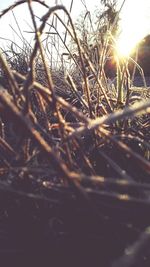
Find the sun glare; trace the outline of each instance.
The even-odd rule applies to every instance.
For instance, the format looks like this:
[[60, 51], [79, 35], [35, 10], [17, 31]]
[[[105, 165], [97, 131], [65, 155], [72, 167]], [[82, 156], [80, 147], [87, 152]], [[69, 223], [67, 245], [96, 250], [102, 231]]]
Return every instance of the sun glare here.
[[121, 57], [127, 57], [134, 52], [136, 44], [137, 44], [137, 40], [129, 40], [127, 44], [127, 40], [126, 42], [127, 38], [126, 36], [121, 36], [117, 41], [116, 48], [117, 54]]
[[117, 40], [116, 46], [117, 52], [120, 56], [126, 57], [130, 55], [134, 50], [138, 43], [150, 32], [150, 28], [149, 23], [150, 19], [149, 15], [150, 5], [147, 0], [140, 1], [134, 0], [130, 1], [126, 1], [124, 5], [121, 13], [120, 30], [120, 34]]

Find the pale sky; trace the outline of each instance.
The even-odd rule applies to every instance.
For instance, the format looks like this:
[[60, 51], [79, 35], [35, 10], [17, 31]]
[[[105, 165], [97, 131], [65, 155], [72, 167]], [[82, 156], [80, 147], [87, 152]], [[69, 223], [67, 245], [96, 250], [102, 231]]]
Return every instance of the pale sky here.
[[[122, 28], [122, 42], [126, 42], [132, 39], [132, 42], [138, 41], [146, 35], [150, 33], [150, 0], [126, 0], [122, 10], [122, 20], [121, 24]], [[10, 12], [0, 20], [0, 37], [4, 37], [16, 41], [16, 35], [11, 28], [10, 25], [13, 25], [13, 27], [18, 33], [18, 30], [14, 22], [14, 19], [11, 12]], [[32, 24], [27, 6], [27, 4], [24, 4], [19, 7], [14, 9], [15, 16], [22, 30], [22, 31], [29, 30]], [[74, 3], [72, 11], [72, 17], [75, 22], [76, 19], [83, 9], [83, 5], [80, 0], [74, 0]], [[94, 11], [96, 6], [99, 6], [101, 0], [81, 0], [86, 2], [88, 10], [92, 12]], [[35, 13], [39, 16], [43, 15], [48, 9], [42, 8], [41, 4], [34, 4], [34, 9]], [[11, 0], [6, 0], [4, 1], [0, 1], [0, 10], [4, 9], [11, 4], [15, 2]], [[69, 9], [70, 4], [71, 0], [58, 0], [58, 4], [62, 3]], [[50, 4], [51, 6], [55, 4], [56, 0], [48, 0], [44, 1], [49, 5]], [[29, 38], [29, 34], [23, 33], [25, 38]], [[119, 2], [120, 6], [123, 0], [118, 0], [118, 4]], [[1, 47], [2, 41], [0, 38], [0, 45]]]
[[[20, 44], [20, 41], [15, 33], [11, 28], [10, 25], [18, 32], [18, 29], [15, 23], [14, 18], [11, 11], [9, 13], [3, 16], [0, 20], [0, 46], [5, 46], [6, 42], [6, 41], [1, 38], [6, 38], [14, 41], [15, 43]], [[25, 33], [25, 31], [31, 31], [32, 23], [29, 12], [28, 7], [29, 6], [25, 3], [14, 9], [13, 10], [13, 11], [21, 29], [23, 33], [23, 36], [28, 40], [33, 39], [34, 35], [30, 33]], [[84, 9], [83, 5], [80, 0], [74, 0], [74, 2], [71, 14], [74, 21], [76, 21], [77, 18], [81, 13]], [[71, 2], [71, 0], [46, 0], [45, 3], [51, 6], [52, 6], [56, 3], [65, 5], [68, 10], [69, 10]], [[46, 13], [48, 9], [43, 7], [39, 4], [33, 2], [34, 11], [36, 15], [40, 17]], [[99, 6], [100, 1], [98, 0], [94, 0], [94, 4], [93, 5], [93, 1], [87, 0], [86, 1], [87, 8], [91, 11], [91, 12], [95, 10], [96, 6]], [[7, 0], [2, 2], [1, 0], [0, 1], [0, 11], [5, 8], [14, 3], [14, 1], [12, 0]], [[62, 19], [64, 19], [64, 14], [61, 15]]]

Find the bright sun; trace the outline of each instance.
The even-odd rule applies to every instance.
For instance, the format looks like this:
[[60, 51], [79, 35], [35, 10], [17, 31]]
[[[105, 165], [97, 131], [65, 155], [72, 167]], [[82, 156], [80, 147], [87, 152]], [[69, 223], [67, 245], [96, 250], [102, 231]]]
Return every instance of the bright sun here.
[[130, 55], [134, 50], [134, 49], [139, 42], [150, 32], [150, 16], [149, 18], [150, 5], [147, 0], [140, 1], [134, 0], [129, 0], [131, 1], [126, 1], [121, 12], [120, 30], [120, 34], [117, 40], [116, 48], [119, 55], [125, 57]]
[[124, 35], [125, 36], [120, 36], [120, 38], [118, 38], [116, 46], [116, 49], [119, 56], [127, 57], [134, 52], [136, 46], [139, 41], [139, 39], [134, 38], [129, 39], [129, 37]]

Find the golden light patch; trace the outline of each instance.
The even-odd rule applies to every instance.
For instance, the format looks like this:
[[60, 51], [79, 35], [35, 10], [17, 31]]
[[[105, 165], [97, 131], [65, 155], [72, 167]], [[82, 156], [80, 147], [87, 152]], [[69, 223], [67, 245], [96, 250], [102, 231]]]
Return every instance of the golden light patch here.
[[117, 54], [120, 56], [126, 57], [130, 55], [135, 49], [137, 45], [150, 31], [150, 26], [149, 21], [150, 19], [149, 14], [150, 6], [148, 6], [148, 2], [144, 0], [144, 2], [134, 0], [130, 1], [126, 1], [124, 5], [121, 13], [120, 30], [120, 34], [116, 42], [116, 46]]

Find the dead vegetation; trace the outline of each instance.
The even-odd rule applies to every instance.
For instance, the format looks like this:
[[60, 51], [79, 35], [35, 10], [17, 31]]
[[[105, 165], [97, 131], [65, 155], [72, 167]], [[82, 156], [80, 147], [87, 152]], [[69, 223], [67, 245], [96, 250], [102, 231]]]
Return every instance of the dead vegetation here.
[[[117, 61], [115, 77], [110, 80], [107, 74], [107, 64], [109, 56], [113, 57], [113, 39], [109, 33], [114, 26], [116, 16], [107, 29], [99, 27], [105, 34], [100, 47], [96, 44], [101, 40], [96, 40], [95, 46], [91, 47], [84, 32], [84, 39], [80, 39], [69, 14], [64, 6], [58, 5], [50, 8], [38, 0], [39, 5], [45, 5], [48, 11], [41, 19], [41, 25], [37, 27], [31, 1], [27, 2], [33, 23], [35, 32], [35, 43], [33, 49], [26, 47], [17, 53], [15, 44], [11, 46], [9, 51], [1, 51], [0, 58], [1, 67], [0, 80], [0, 192], [2, 221], [4, 225], [11, 225], [13, 231], [19, 235], [16, 246], [20, 246], [26, 251], [28, 246], [33, 249], [42, 251], [42, 245], [48, 254], [48, 246], [53, 252], [57, 250], [61, 259], [68, 258], [68, 262], [74, 266], [69, 254], [75, 257], [74, 246], [72, 251], [69, 247], [74, 241], [77, 246], [81, 243], [85, 248], [81, 257], [87, 265], [89, 258], [95, 267], [98, 261], [103, 266], [146, 266], [150, 256], [148, 251], [149, 235], [149, 228], [142, 234], [137, 242], [137, 246], [133, 244], [131, 258], [128, 253], [118, 260], [129, 245], [134, 242], [144, 228], [149, 226], [149, 214], [150, 204], [149, 195], [150, 185], [149, 181], [150, 173], [150, 149], [149, 138], [150, 122], [149, 118], [150, 108], [149, 89], [131, 86], [127, 60]], [[53, 16], [61, 21], [58, 10], [64, 11], [68, 19], [68, 23], [64, 25], [66, 32], [76, 47], [75, 53], [71, 51], [65, 39], [63, 44], [67, 51], [63, 55], [70, 59], [68, 64], [60, 54], [61, 64], [54, 69], [48, 60], [41, 37], [49, 20]], [[18, 1], [13, 5], [2, 12], [1, 17], [9, 11], [26, 1]], [[52, 24], [58, 37], [61, 38], [57, 28]], [[79, 259], [75, 259], [76, 264], [80, 264]], [[10, 241], [9, 234], [5, 239]], [[57, 260], [54, 255], [51, 260]], [[77, 248], [77, 255], [81, 254]], [[94, 243], [94, 251], [91, 249]]]

